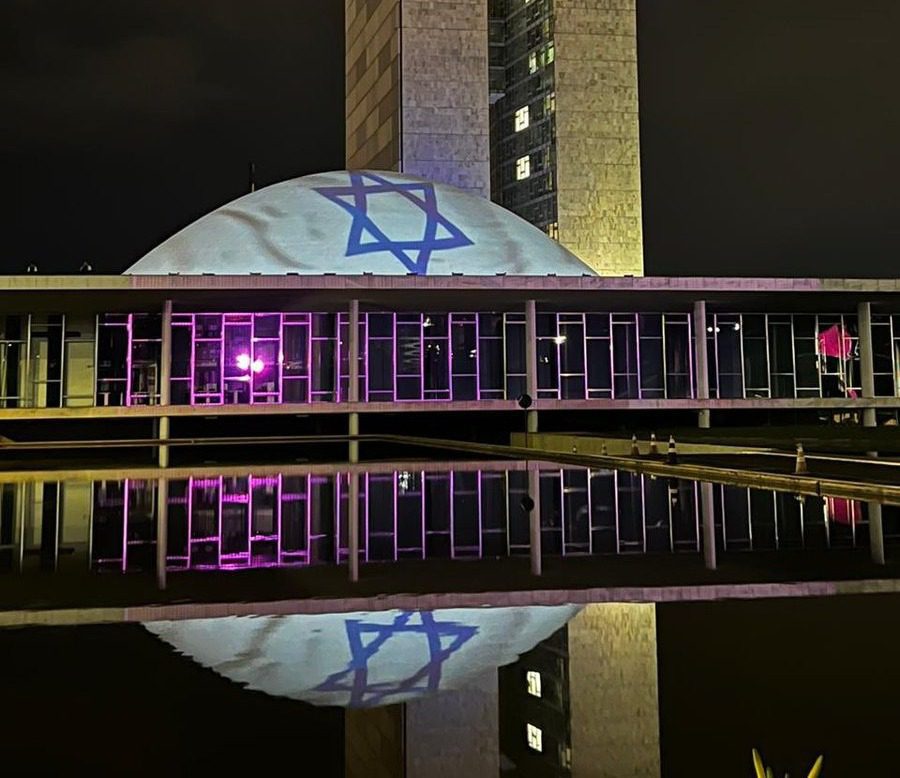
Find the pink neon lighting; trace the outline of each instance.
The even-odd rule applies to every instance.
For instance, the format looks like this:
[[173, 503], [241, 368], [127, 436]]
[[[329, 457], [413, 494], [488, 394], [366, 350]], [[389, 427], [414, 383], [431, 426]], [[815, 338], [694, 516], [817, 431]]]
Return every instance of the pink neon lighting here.
[[242, 353], [236, 356], [236, 364], [238, 368], [242, 370], [246, 370], [250, 368], [251, 364], [251, 360], [249, 354], [245, 353]]

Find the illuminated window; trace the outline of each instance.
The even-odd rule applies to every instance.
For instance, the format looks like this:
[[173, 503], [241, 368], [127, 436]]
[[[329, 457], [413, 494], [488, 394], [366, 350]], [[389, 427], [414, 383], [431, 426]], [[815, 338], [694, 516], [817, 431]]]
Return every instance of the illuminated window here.
[[529, 74], [535, 73], [538, 67], [537, 56], [537, 52], [530, 52], [528, 58], [528, 68]]
[[552, 92], [544, 96], [544, 110], [545, 114], [553, 113], [555, 110], [555, 92]]
[[521, 131], [528, 127], [530, 122], [529, 107], [525, 106], [516, 111], [514, 117], [514, 128], [516, 132]]
[[558, 222], [553, 222], [547, 225], [547, 233], [549, 237], [555, 240], [559, 240], [559, 233]]
[[527, 693], [536, 697], [542, 697], [541, 686], [541, 674], [536, 671], [527, 671], [526, 675]]
[[529, 723], [526, 725], [527, 739], [528, 747], [538, 752], [542, 752], [542, 730]]
[[553, 62], [555, 57], [555, 48], [552, 42], [548, 44], [546, 51], [546, 63], [549, 64]]
[[516, 160], [516, 180], [522, 180], [528, 178], [530, 175], [530, 156], [525, 156]]

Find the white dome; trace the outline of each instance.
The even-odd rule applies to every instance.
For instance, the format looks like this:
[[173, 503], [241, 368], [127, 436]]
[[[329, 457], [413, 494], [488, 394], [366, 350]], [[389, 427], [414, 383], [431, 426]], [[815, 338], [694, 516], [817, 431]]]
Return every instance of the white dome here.
[[357, 275], [366, 272], [378, 275], [521, 274], [595, 275], [593, 271], [578, 258], [535, 227], [496, 204], [450, 186], [392, 172], [358, 171], [334, 171], [293, 179], [255, 191], [209, 213], [160, 244], [125, 272], [131, 274], [246, 274], [250, 272]]
[[203, 666], [251, 689], [321, 705], [365, 707], [397, 703], [448, 689], [463, 688], [484, 672], [510, 663], [564, 625], [580, 611], [581, 606], [569, 605], [366, 612], [336, 614], [239, 617], [147, 622], [145, 628]]

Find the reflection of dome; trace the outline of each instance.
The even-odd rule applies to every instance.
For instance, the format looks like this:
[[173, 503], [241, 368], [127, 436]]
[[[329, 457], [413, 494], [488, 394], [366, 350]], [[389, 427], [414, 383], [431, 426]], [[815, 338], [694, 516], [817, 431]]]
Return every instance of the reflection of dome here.
[[266, 274], [301, 273], [372, 274], [491, 275], [498, 273], [580, 275], [594, 273], [575, 256], [533, 226], [494, 203], [450, 186], [392, 172], [334, 171], [290, 180], [253, 192], [207, 214], [158, 246], [125, 272], [142, 274], [191, 273], [246, 274], [251, 271]]
[[435, 611], [389, 611], [365, 613], [244, 617], [148, 622], [143, 626], [201, 664], [234, 681], [255, 690], [318, 704], [357, 707], [392, 704], [444, 689], [459, 688], [483, 672], [510, 663], [565, 624], [580, 610], [580, 606], [534, 606], [515, 608], [450, 609]]

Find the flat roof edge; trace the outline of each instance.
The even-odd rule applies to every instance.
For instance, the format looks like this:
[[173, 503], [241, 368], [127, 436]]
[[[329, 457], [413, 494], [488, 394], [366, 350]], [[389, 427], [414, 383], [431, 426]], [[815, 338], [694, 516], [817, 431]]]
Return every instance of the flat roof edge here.
[[514, 291], [623, 291], [660, 292], [671, 291], [720, 293], [799, 292], [900, 293], [900, 278], [782, 278], [647, 276], [642, 277], [470, 275], [435, 276], [359, 275], [180, 275], [16, 275], [0, 276], [0, 291], [19, 292], [139, 290], [205, 290], [216, 291], [278, 289], [319, 290], [453, 290], [492, 289]]

